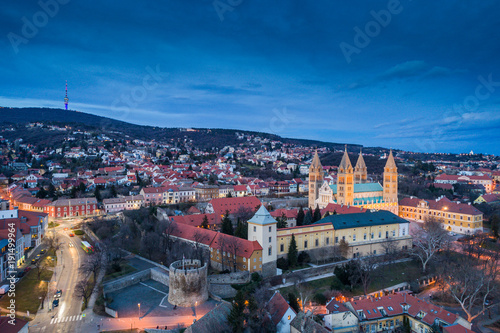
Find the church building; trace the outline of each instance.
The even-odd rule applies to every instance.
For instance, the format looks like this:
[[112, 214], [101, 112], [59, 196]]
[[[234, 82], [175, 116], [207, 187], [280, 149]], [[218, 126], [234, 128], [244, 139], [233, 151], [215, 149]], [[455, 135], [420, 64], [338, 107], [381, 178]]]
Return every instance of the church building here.
[[317, 205], [321, 209], [325, 208], [329, 203], [334, 203], [349, 206], [354, 206], [366, 209], [386, 210], [398, 215], [398, 178], [397, 167], [391, 150], [384, 169], [383, 178], [383, 186], [377, 182], [368, 182], [367, 177], [367, 168], [361, 152], [360, 153], [355, 167], [353, 168], [347, 152], [346, 148], [340, 164], [338, 168], [337, 179], [337, 183], [333, 185], [329, 185], [324, 179], [324, 172], [317, 151], [314, 156], [309, 171], [309, 208], [314, 209]]

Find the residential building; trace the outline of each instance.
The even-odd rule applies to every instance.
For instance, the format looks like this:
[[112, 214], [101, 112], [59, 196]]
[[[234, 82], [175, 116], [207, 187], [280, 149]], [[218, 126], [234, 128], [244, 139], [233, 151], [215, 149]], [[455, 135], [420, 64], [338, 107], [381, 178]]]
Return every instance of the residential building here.
[[276, 333], [290, 333], [290, 324], [292, 320], [296, 317], [296, 312], [290, 306], [278, 290], [274, 294], [266, 305], [266, 309], [269, 313], [272, 321], [276, 327]]
[[103, 202], [104, 208], [106, 213], [114, 213], [119, 212], [125, 210], [135, 210], [140, 208], [143, 206], [144, 200], [142, 195], [138, 195], [134, 196], [124, 196], [116, 198], [104, 199]]
[[362, 213], [358, 213], [339, 215], [330, 215], [313, 224], [280, 229], [277, 232], [278, 257], [285, 257], [293, 234], [299, 251], [310, 251], [339, 245], [342, 240], [348, 243], [349, 249], [347, 258], [384, 254], [390, 248], [405, 250], [412, 247], [412, 238], [409, 234], [409, 222], [388, 211], [369, 211]]
[[93, 216], [98, 213], [97, 202], [96, 197], [90, 197], [88, 198], [63, 199], [59, 199], [45, 206], [44, 210], [50, 217], [54, 218], [77, 217], [84, 217]]
[[338, 333], [354, 332], [358, 332], [359, 325], [359, 321], [356, 315], [342, 303], [332, 298], [326, 305], [326, 314], [323, 319], [326, 327], [331, 330]]

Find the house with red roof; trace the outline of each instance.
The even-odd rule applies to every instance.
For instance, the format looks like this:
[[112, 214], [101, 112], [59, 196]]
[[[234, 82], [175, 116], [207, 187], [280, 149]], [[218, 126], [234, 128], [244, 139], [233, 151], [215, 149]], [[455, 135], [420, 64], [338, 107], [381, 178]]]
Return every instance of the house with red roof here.
[[435, 200], [425, 200], [414, 197], [404, 198], [399, 202], [399, 216], [403, 218], [420, 222], [431, 220], [439, 221], [446, 230], [462, 234], [473, 234], [477, 232], [482, 232], [483, 228], [483, 213], [475, 207], [469, 203], [467, 204], [452, 201], [443, 196]]
[[266, 305], [266, 309], [270, 315], [273, 323], [276, 327], [276, 332], [281, 333], [290, 333], [290, 322], [295, 318], [297, 314], [284, 298], [279, 291], [276, 291]]
[[456, 314], [448, 311], [441, 307], [435, 305], [406, 293], [397, 293], [379, 297], [370, 297], [362, 299], [349, 301], [343, 304], [358, 317], [359, 324], [364, 332], [375, 332], [390, 331], [403, 326], [403, 318], [408, 319], [412, 332], [432, 332], [432, 326], [436, 324], [444, 328], [448, 326], [457, 325], [470, 330], [471, 325], [468, 321]]
[[245, 197], [238, 197], [222, 198], [218, 198], [210, 200], [205, 210], [206, 213], [215, 213], [220, 216], [223, 216], [228, 210], [229, 214], [234, 214], [243, 209], [248, 209], [254, 212], [259, 208], [262, 204], [258, 198], [254, 196], [249, 196]]
[[7, 316], [1, 316], [0, 319], [0, 332], [5, 333], [28, 333], [29, 326], [29, 322], [17, 317], [13, 319]]
[[484, 194], [478, 197], [474, 202], [474, 204], [486, 203], [489, 204], [500, 204], [500, 195], [491, 193], [493, 194]]
[[195, 227], [200, 227], [206, 216], [208, 223], [209, 229], [216, 230], [220, 230], [221, 222], [221, 217], [214, 213], [210, 214], [203, 214], [199, 213], [199, 214], [172, 216], [170, 217], [170, 221], [178, 223], [183, 223]]
[[326, 304], [326, 314], [324, 317], [324, 322], [326, 327], [332, 331], [341, 333], [357, 331], [359, 326], [359, 321], [356, 315], [348, 308], [341, 302], [333, 298]]

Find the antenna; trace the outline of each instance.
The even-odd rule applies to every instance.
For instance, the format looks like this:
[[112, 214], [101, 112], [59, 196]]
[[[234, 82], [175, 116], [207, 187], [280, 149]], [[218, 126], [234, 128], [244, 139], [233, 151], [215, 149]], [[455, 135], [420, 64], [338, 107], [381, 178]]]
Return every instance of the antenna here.
[[68, 91], [67, 85], [67, 81], [66, 80], [65, 95], [64, 102], [65, 106], [65, 110], [68, 110], [68, 102], [69, 100], [67, 91]]

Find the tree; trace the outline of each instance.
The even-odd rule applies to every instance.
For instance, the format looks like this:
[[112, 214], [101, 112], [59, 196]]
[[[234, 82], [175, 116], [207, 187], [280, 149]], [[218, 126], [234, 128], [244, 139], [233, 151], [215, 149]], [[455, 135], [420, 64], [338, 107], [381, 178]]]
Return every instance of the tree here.
[[288, 252], [288, 262], [290, 267], [292, 268], [296, 266], [297, 265], [298, 257], [298, 250], [295, 238], [293, 234], [289, 245]]
[[73, 295], [79, 298], [83, 298], [85, 306], [88, 304], [88, 301], [92, 293], [93, 287], [93, 285], [89, 283], [86, 279], [81, 279], [75, 286], [74, 290]]
[[305, 215], [302, 207], [300, 207], [298, 211], [297, 218], [297, 226], [302, 226], [303, 224]]
[[364, 294], [367, 295], [369, 286], [372, 280], [374, 272], [378, 264], [378, 260], [374, 257], [367, 257], [360, 260], [356, 260], [356, 266], [354, 272], [353, 270], [353, 275], [354, 281], [359, 281], [363, 288]]
[[495, 214], [496, 215], [491, 216], [490, 220], [491, 226], [491, 233], [494, 238], [497, 239], [499, 238], [500, 224], [500, 219], [499, 215]]
[[413, 241], [414, 247], [412, 251], [412, 255], [419, 259], [422, 264], [422, 271], [425, 272], [428, 264], [437, 252], [447, 247], [449, 240], [448, 233], [442, 228], [440, 223], [432, 219], [425, 222], [422, 227], [415, 232]]
[[197, 259], [201, 261], [201, 262], [203, 266], [204, 261], [203, 254], [203, 249], [202, 244], [204, 244], [204, 242], [208, 240], [208, 236], [203, 232], [197, 229], [194, 233], [193, 236], [195, 247], [195, 254]]
[[317, 205], [314, 211], [313, 218], [313, 223], [318, 221], [321, 220], [321, 212], [319, 206], [320, 205]]
[[240, 289], [237, 293], [233, 301], [232, 309], [229, 314], [227, 319], [229, 324], [232, 328], [232, 332], [236, 332], [239, 333], [243, 332], [244, 328], [245, 316], [244, 312], [246, 307], [245, 302], [245, 297], [244, 292]]
[[141, 253], [146, 253], [149, 260], [151, 260], [153, 255], [158, 249], [160, 245], [160, 236], [155, 232], [146, 232], [141, 239], [141, 243], [140, 248]]
[[242, 221], [238, 219], [237, 225], [236, 229], [234, 233], [235, 236], [244, 239], [248, 239], [248, 226], [247, 222], [242, 222]]
[[53, 235], [55, 236], [45, 236], [45, 239], [44, 237], [43, 241], [49, 248], [49, 249], [54, 251], [55, 252], [61, 248], [62, 244], [58, 235]]
[[209, 227], [209, 223], [207, 215], [205, 214], [201, 224], [200, 227], [206, 229], [210, 228]]
[[225, 234], [232, 235], [234, 234], [232, 222], [230, 218], [229, 217], [229, 212], [227, 209], [226, 212], [224, 215], [222, 222], [221, 228], [221, 232]]
[[479, 261], [470, 256], [463, 256], [458, 260], [454, 261], [452, 260], [444, 261], [440, 266], [442, 271], [440, 282], [445, 286], [447, 286], [447, 290], [456, 302], [457, 301], [467, 316], [467, 320], [471, 322], [490, 308], [500, 304], [500, 295], [498, 283], [496, 281], [499, 276], [498, 260], [500, 259], [498, 252], [494, 257], [487, 260]]
[[345, 258], [346, 257], [348, 256], [349, 252], [349, 246], [348, 242], [344, 239], [341, 239], [339, 243], [339, 248], [341, 256]]
[[86, 256], [85, 259], [80, 268], [80, 271], [86, 276], [93, 274], [94, 281], [97, 281], [97, 275], [101, 267], [101, 263], [102, 257], [98, 254], [91, 254], [93, 255]]
[[311, 212], [309, 209], [305, 215], [303, 225], [309, 225], [313, 223], [313, 215], [312, 217]]
[[42, 186], [39, 191], [36, 193], [36, 197], [42, 199], [47, 197], [48, 193]]
[[41, 274], [43, 270], [47, 267], [45, 260], [39, 259], [34, 264], [34, 265], [37, 270], [37, 277], [39, 281], [41, 278]]
[[302, 274], [297, 272], [293, 272], [295, 273], [290, 274], [287, 280], [290, 280], [295, 281], [295, 290], [296, 290], [301, 301], [302, 309], [303, 312], [305, 312], [305, 307], [308, 301], [314, 296], [315, 292], [314, 288], [313, 288], [306, 282], [305, 281], [305, 275]]
[[277, 221], [277, 227], [278, 229], [282, 228], [286, 228], [287, 226], [287, 218], [284, 212], [283, 212], [281, 216], [276, 219]]
[[94, 195], [97, 201], [102, 201], [102, 197], [100, 191], [99, 186], [96, 186], [94, 193]]
[[290, 292], [288, 295], [288, 302], [291, 308], [295, 310], [296, 313], [300, 312], [300, 308], [298, 303], [297, 298], [295, 294]]

